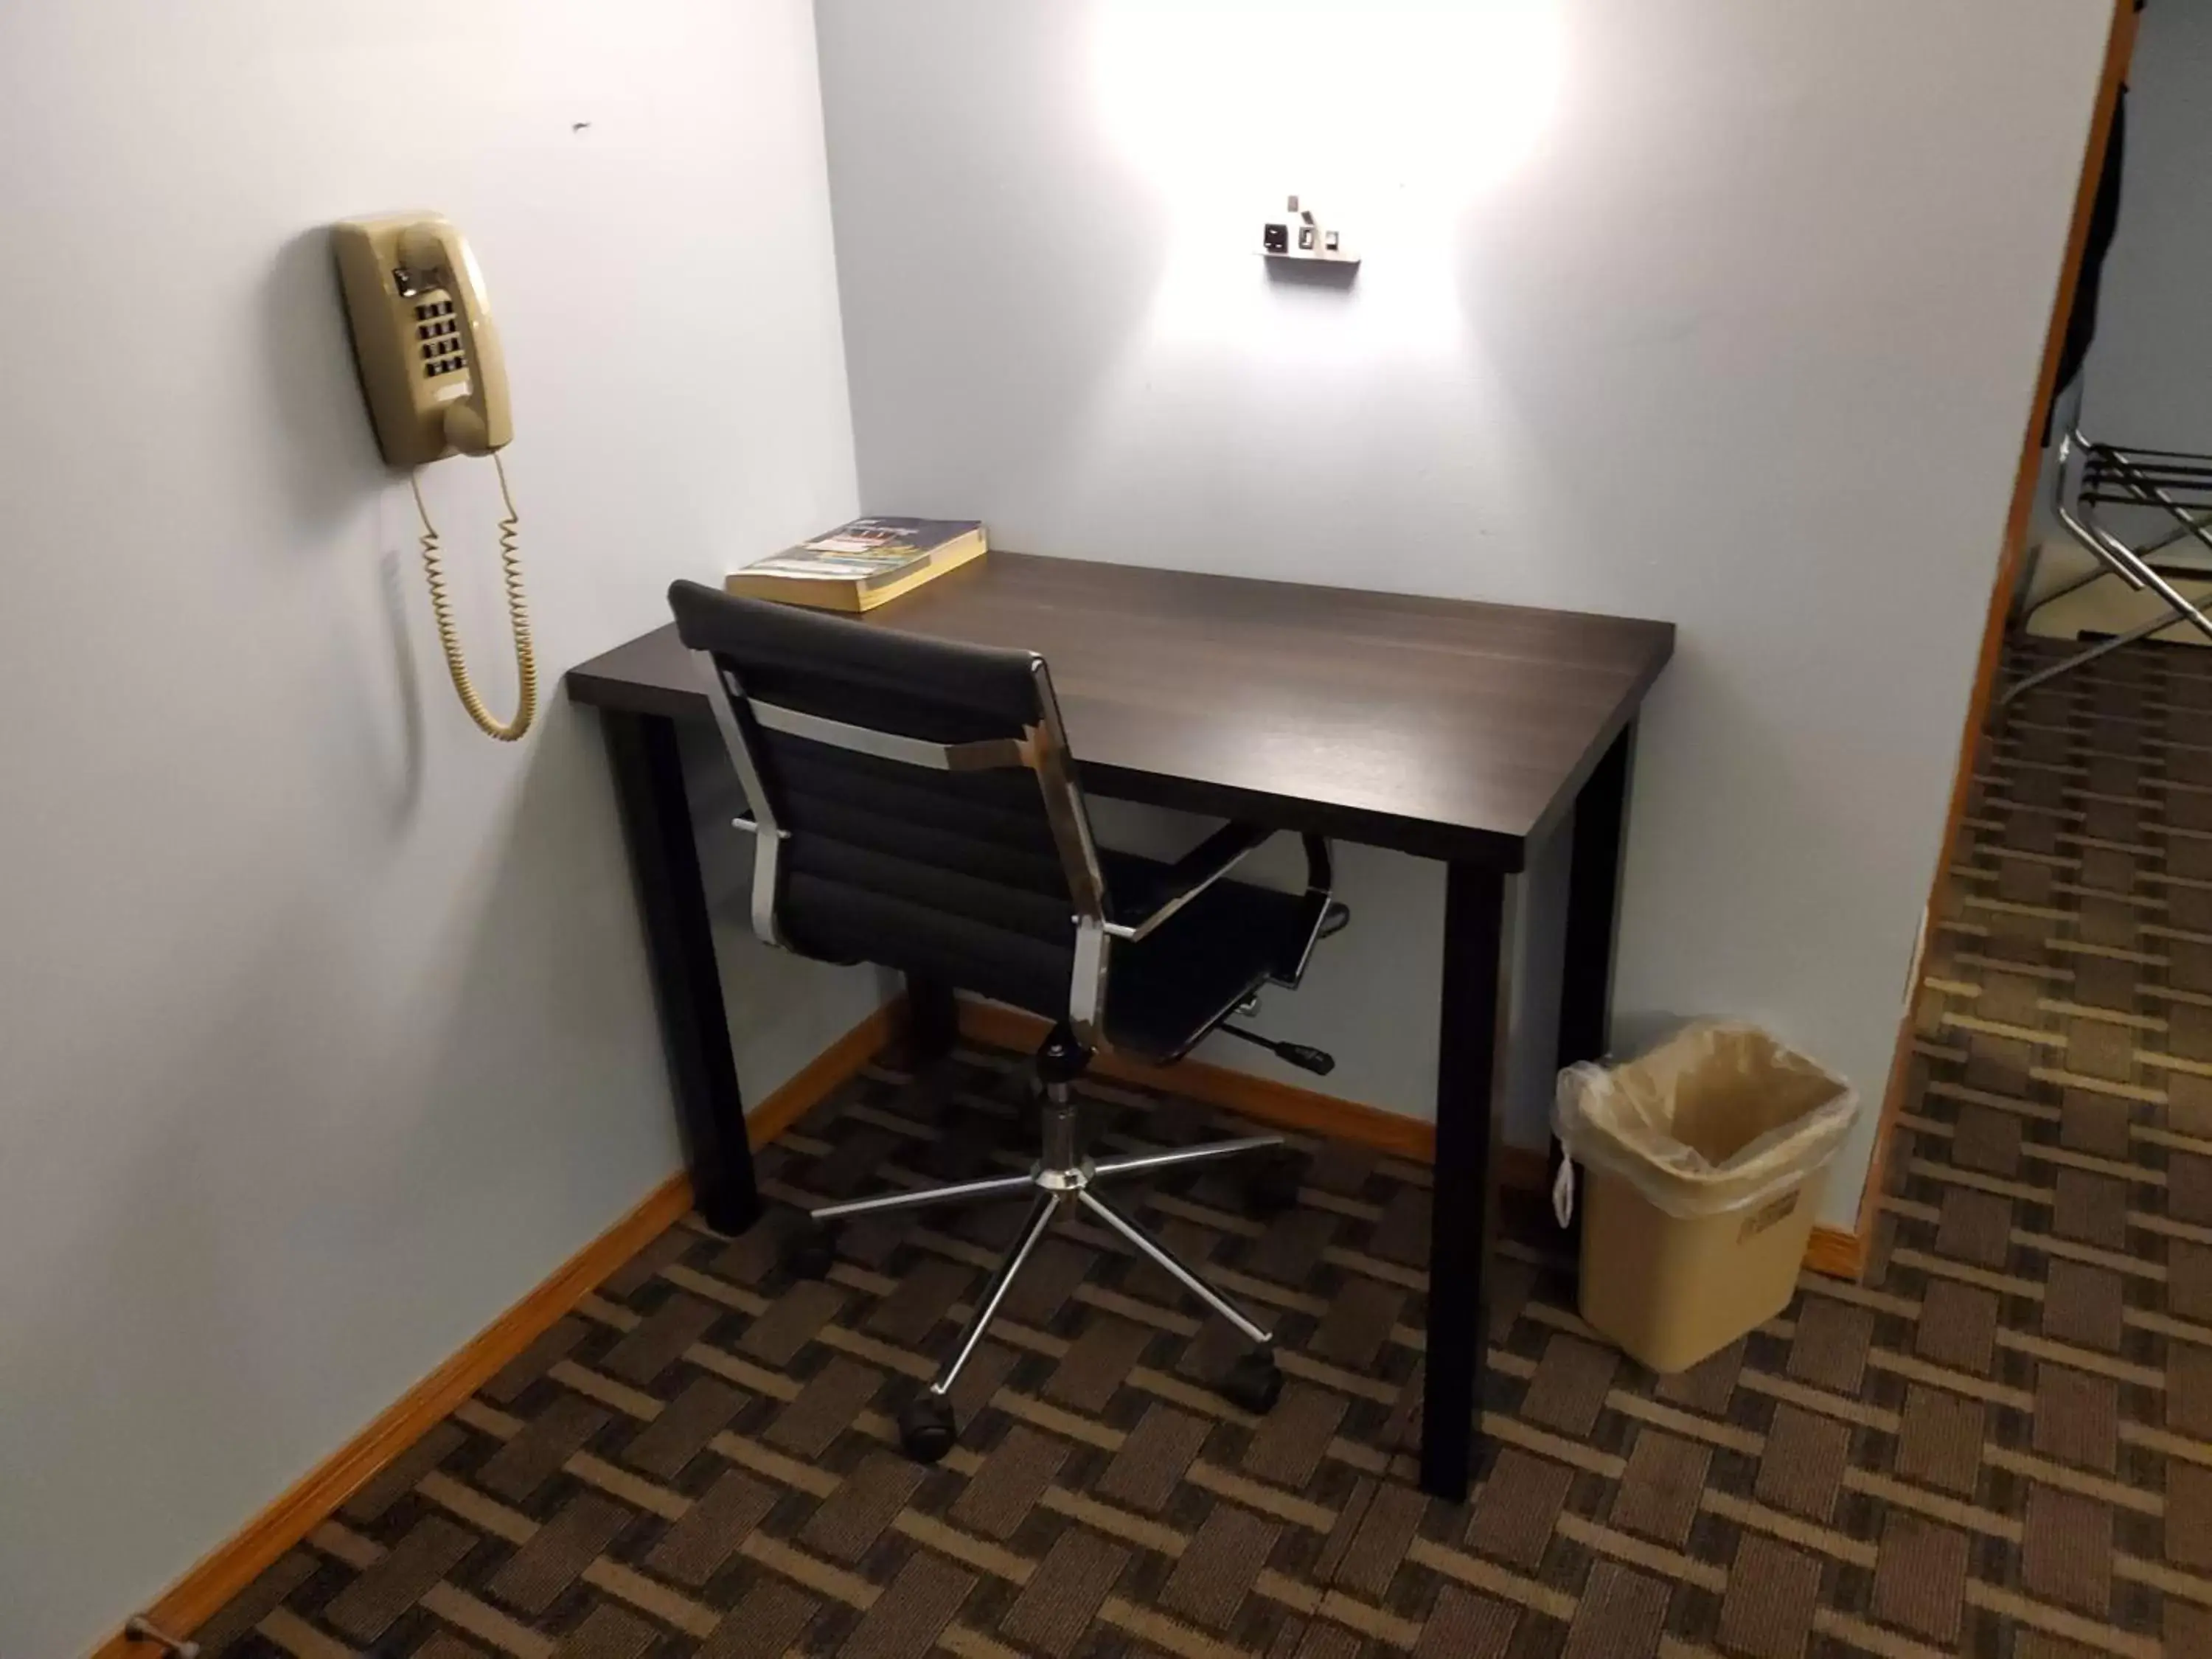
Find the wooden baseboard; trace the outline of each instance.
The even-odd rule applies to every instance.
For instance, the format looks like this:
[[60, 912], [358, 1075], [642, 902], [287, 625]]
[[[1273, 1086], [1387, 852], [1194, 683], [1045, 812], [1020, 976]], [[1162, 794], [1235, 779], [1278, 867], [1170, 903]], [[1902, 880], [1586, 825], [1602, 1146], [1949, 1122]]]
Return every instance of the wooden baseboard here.
[[[394, 1457], [482, 1386], [638, 1249], [685, 1214], [692, 1203], [689, 1178], [679, 1173], [660, 1184], [635, 1207], [587, 1245], [197, 1565], [146, 1611], [154, 1625], [173, 1634], [188, 1633], [204, 1623]], [[756, 1146], [771, 1139], [854, 1073], [896, 1033], [902, 1021], [903, 1000], [896, 1000], [871, 1014], [747, 1114], [748, 1129]], [[118, 1632], [96, 1650], [93, 1659], [149, 1659], [155, 1650]]]
[[[1330, 1137], [1418, 1163], [1434, 1162], [1434, 1124], [1359, 1103], [1197, 1060], [1183, 1060], [1169, 1068], [1150, 1066], [1109, 1052], [1097, 1054], [1093, 1070], [1114, 1079], [1168, 1091], [1232, 1111], [1261, 1123]], [[1048, 1021], [1005, 1006], [963, 999], [958, 1005], [960, 1031], [967, 1038], [1005, 1048], [1028, 1050], [1037, 1047], [1048, 1028]], [[1806, 1267], [1824, 1274], [1856, 1279], [1863, 1265], [1863, 1250], [1858, 1236], [1838, 1230], [1816, 1226], [1808, 1245]], [[1547, 1155], [1532, 1149], [1506, 1146], [1499, 1154], [1500, 1181], [1509, 1187], [1541, 1191], [1550, 1180]]]
[[[1434, 1162], [1434, 1127], [1431, 1123], [1347, 1100], [1200, 1061], [1186, 1060], [1169, 1067], [1154, 1066], [1103, 1050], [1091, 1063], [1095, 1073], [1121, 1081], [1158, 1088], [1228, 1109], [1267, 1125], [1325, 1134], [1418, 1163]], [[1001, 1048], [1029, 1052], [1039, 1046], [1050, 1023], [1020, 1010], [963, 998], [957, 1006], [962, 1036]]]
[[[672, 1176], [371, 1422], [368, 1426], [190, 1571], [146, 1612], [154, 1625], [174, 1635], [196, 1630], [374, 1474], [514, 1358], [604, 1278], [688, 1211], [692, 1198], [687, 1176]], [[153, 1649], [118, 1633], [97, 1650], [95, 1659], [145, 1659]]]
[[756, 1148], [774, 1139], [877, 1054], [904, 1027], [906, 1006], [902, 996], [893, 999], [860, 1022], [782, 1085], [750, 1109], [746, 1115], [749, 1139]]
[[1529, 1149], [1509, 1146], [1502, 1148], [1499, 1156], [1499, 1178], [1502, 1185], [1528, 1191], [1542, 1192], [1548, 1188], [1552, 1177], [1548, 1155]]
[[1866, 1249], [1863, 1235], [1818, 1224], [1812, 1231], [1805, 1260], [1806, 1269], [1822, 1275], [1850, 1280], [1857, 1280], [1865, 1266]]

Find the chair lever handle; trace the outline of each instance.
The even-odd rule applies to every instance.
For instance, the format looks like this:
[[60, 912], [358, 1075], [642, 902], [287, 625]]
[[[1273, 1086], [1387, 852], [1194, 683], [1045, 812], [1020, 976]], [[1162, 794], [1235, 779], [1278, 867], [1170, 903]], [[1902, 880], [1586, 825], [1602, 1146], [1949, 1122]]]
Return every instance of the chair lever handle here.
[[1336, 1063], [1333, 1055], [1327, 1052], [1308, 1045], [1289, 1042], [1280, 1042], [1276, 1045], [1276, 1054], [1288, 1063], [1319, 1075], [1326, 1075], [1332, 1072]]
[[1272, 1052], [1288, 1064], [1318, 1075], [1326, 1075], [1332, 1072], [1336, 1063], [1333, 1054], [1309, 1045], [1267, 1038], [1257, 1033], [1224, 1024], [1218, 1028], [1220, 1031]]

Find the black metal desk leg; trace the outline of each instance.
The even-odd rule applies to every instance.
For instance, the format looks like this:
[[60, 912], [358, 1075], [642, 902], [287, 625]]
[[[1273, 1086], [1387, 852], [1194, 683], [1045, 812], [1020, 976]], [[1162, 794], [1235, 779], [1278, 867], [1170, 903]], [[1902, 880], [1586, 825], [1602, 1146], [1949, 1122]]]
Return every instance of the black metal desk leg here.
[[711, 1227], [725, 1235], [743, 1232], [761, 1212], [678, 744], [673, 723], [663, 717], [604, 709], [602, 720], [643, 922], [674, 1097], [698, 1211]]
[[1507, 878], [1496, 872], [1455, 862], [1448, 866], [1429, 1285], [1420, 1486], [1425, 1492], [1457, 1502], [1468, 1492], [1486, 1338], [1485, 1280], [1496, 1225], [1498, 1126], [1493, 1107], [1500, 1088], [1510, 992], [1507, 967], [1512, 945], [1506, 913]]
[[[1617, 737], [1578, 795], [1573, 821], [1557, 1059], [1559, 1068], [1601, 1058], [1607, 1051], [1628, 802], [1636, 728], [1632, 720]], [[1564, 1152], [1555, 1139], [1550, 1146], [1549, 1174], [1555, 1180]], [[1579, 1208], [1565, 1239], [1571, 1248], [1579, 1245]]]
[[905, 977], [908, 1007], [908, 1041], [914, 1063], [920, 1065], [950, 1054], [958, 1037], [957, 1003], [953, 987], [943, 981], [909, 975]]

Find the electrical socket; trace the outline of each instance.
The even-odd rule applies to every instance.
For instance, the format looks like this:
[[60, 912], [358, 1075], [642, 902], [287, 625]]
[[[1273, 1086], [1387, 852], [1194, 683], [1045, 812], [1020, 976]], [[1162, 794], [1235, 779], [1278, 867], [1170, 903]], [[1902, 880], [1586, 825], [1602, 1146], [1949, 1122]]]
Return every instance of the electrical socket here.
[[1319, 224], [1312, 210], [1304, 207], [1298, 196], [1286, 198], [1287, 219], [1263, 222], [1261, 252], [1265, 258], [1358, 265], [1359, 257], [1346, 245], [1340, 230]]

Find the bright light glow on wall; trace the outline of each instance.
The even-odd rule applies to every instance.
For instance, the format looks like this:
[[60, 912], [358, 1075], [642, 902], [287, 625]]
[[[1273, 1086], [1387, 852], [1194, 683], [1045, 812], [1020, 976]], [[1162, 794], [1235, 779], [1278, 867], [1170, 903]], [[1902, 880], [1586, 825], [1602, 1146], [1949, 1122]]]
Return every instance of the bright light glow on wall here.
[[[1321, 353], [1401, 346], [1425, 354], [1448, 348], [1460, 330], [1453, 270], [1459, 212], [1469, 200], [1513, 175], [1546, 135], [1560, 81], [1559, 0], [1094, 0], [1092, 59], [1098, 115], [1110, 140], [1163, 202], [1169, 247], [1153, 327], [1166, 337]], [[1261, 224], [1295, 191], [1361, 254], [1365, 264], [1328, 337], [1251, 300], [1267, 281], [1257, 251]]]
[[1323, 202], [1341, 195], [1348, 209], [1397, 190], [1449, 205], [1510, 171], [1542, 133], [1557, 87], [1559, 51], [1556, 0], [1097, 0], [1095, 58], [1102, 107], [1117, 143], [1160, 185], [1177, 190], [1300, 190]]

